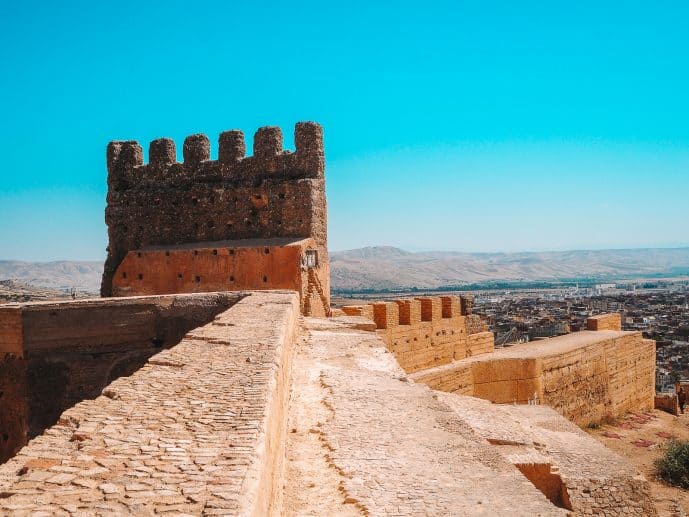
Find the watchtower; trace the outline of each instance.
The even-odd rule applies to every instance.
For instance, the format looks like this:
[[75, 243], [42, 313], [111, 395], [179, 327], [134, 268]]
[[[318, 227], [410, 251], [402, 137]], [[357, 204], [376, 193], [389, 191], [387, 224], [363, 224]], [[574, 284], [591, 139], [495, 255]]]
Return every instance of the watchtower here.
[[310, 315], [327, 315], [329, 311], [329, 263], [327, 249], [327, 210], [325, 194], [323, 135], [321, 125], [311, 122], [302, 122], [295, 125], [295, 152], [283, 150], [283, 135], [279, 127], [261, 127], [253, 137], [253, 156], [247, 157], [244, 135], [240, 130], [225, 131], [218, 136], [218, 160], [210, 160], [210, 140], [203, 134], [189, 135], [183, 143], [183, 163], [176, 162], [175, 141], [165, 138], [152, 141], [149, 147], [149, 164], [143, 164], [143, 148], [135, 141], [112, 141], [107, 148], [108, 190], [105, 219], [108, 227], [109, 243], [101, 290], [102, 296], [119, 296], [258, 289], [290, 289], [300, 292], [302, 313]]

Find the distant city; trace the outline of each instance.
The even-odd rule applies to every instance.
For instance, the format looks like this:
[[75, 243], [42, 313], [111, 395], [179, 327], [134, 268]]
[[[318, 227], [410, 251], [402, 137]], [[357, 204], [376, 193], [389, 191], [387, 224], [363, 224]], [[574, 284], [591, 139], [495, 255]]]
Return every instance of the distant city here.
[[584, 288], [572, 287], [564, 289], [476, 292], [474, 312], [483, 316], [496, 336], [496, 346], [510, 346], [514, 344], [584, 330], [586, 318], [592, 315], [613, 312], [621, 313], [624, 330], [642, 331], [645, 337], [656, 340], [657, 346], [656, 386], [658, 391], [671, 391], [675, 381], [689, 376], [689, 280], [683, 279], [673, 280], [669, 279], [660, 281], [606, 283]]

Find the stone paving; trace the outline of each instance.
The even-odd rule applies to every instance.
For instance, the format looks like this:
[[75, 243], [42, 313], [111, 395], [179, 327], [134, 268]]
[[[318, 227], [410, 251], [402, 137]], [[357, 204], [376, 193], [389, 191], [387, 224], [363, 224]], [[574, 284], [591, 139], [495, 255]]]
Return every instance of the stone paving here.
[[180, 344], [151, 358], [145, 366], [130, 377], [123, 377], [109, 385], [97, 399], [84, 401], [64, 412], [58, 424], [30, 442], [11, 460], [0, 467], [0, 513], [18, 515], [150, 515], [160, 513], [197, 515], [267, 513], [277, 496], [280, 448], [284, 442], [284, 419], [292, 342], [298, 326], [299, 302], [296, 293], [274, 292], [252, 293], [209, 324], [188, 333]]

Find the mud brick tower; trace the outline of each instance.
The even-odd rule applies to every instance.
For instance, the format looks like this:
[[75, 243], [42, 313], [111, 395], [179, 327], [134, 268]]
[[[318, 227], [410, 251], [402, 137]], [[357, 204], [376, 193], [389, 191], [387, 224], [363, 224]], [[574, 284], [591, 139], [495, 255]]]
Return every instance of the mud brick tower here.
[[119, 296], [264, 289], [290, 289], [300, 293], [302, 314], [320, 316], [329, 315], [329, 262], [327, 250], [327, 213], [325, 193], [323, 135], [321, 126], [312, 122], [300, 122], [295, 127], [295, 152], [283, 151], [283, 135], [279, 127], [261, 127], [253, 137], [253, 156], [245, 157], [245, 137], [239, 129], [220, 133], [217, 160], [210, 160], [210, 141], [204, 134], [190, 135], [183, 143], [183, 163], [176, 162], [175, 143], [168, 138], [150, 142], [148, 164], [144, 164], [142, 147], [135, 141], [112, 141], [107, 148], [108, 188], [106, 216], [110, 243], [101, 288], [102, 296]]

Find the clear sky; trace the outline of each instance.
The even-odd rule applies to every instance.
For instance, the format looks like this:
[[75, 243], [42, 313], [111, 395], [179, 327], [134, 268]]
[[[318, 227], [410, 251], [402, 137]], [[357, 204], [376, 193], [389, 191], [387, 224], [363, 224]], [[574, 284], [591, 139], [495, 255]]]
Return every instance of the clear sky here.
[[689, 2], [608, 1], [344, 2], [110, 2], [0, 2], [0, 260], [104, 259], [107, 237], [103, 216], [106, 184], [105, 145], [112, 139], [137, 139], [143, 144], [165, 135], [181, 143], [186, 135], [204, 131], [215, 144], [219, 131], [240, 127], [250, 136], [261, 125], [281, 125], [291, 148], [294, 122], [313, 119], [325, 126], [330, 247], [337, 250], [379, 244], [415, 249], [498, 251], [689, 245]]

